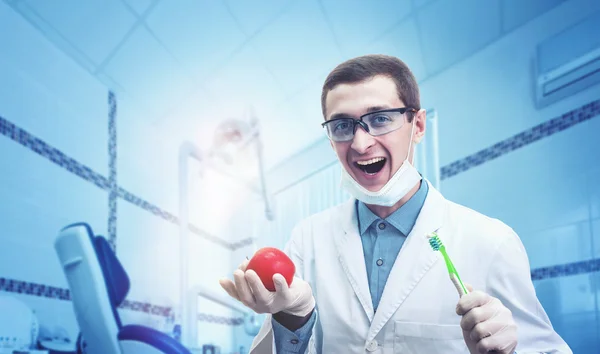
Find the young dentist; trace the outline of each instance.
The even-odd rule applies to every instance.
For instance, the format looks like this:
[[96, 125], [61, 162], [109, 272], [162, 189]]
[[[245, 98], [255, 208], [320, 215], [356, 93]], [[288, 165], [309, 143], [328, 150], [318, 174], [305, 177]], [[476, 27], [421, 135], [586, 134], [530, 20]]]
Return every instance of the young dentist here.
[[[426, 131], [426, 113], [421, 107], [417, 83], [409, 68], [398, 58], [380, 55], [368, 55], [349, 60], [336, 67], [324, 81], [321, 102], [324, 119], [323, 126], [342, 167], [342, 186], [354, 197], [350, 200], [305, 219], [296, 226], [285, 250], [296, 265], [296, 275], [290, 287], [279, 273], [273, 276], [277, 291], [269, 292], [253, 270], [246, 271], [247, 260], [233, 274], [234, 280], [223, 279], [219, 282], [228, 294], [256, 312], [269, 314], [255, 340], [250, 353], [427, 353], [573, 353], [554, 330], [536, 295], [530, 276], [530, 267], [524, 247], [515, 232], [503, 223], [445, 199], [412, 165], [415, 144], [422, 140]], [[442, 240], [470, 291], [460, 298], [451, 282], [443, 258], [429, 246], [427, 236], [435, 231]]]

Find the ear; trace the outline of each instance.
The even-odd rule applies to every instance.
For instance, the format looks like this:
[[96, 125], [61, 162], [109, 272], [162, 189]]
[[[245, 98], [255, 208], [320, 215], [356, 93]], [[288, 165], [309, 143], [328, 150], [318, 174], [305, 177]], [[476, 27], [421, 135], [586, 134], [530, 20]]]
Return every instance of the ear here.
[[415, 126], [413, 140], [416, 144], [420, 143], [424, 137], [426, 130], [426, 111], [425, 109], [421, 109], [416, 113], [414, 118], [412, 119], [417, 120], [414, 122]]

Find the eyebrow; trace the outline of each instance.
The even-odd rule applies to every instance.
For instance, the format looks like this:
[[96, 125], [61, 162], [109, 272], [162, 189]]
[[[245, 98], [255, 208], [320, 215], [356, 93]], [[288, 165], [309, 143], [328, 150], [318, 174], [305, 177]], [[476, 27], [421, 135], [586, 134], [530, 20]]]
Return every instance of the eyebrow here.
[[[345, 113], [336, 113], [331, 116], [329, 120], [332, 120], [342, 118], [351, 118], [355, 119], [355, 117], [349, 114]], [[367, 107], [366, 114], [382, 110], [390, 109], [389, 107], [385, 106], [372, 106], [368, 108]]]

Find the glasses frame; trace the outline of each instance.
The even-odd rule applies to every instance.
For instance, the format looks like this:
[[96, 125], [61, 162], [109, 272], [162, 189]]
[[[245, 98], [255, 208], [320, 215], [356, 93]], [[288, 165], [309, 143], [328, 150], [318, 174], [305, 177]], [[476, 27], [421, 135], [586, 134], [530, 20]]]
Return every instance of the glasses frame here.
[[[419, 112], [415, 108], [407, 107], [403, 107], [399, 108], [389, 109], [375, 111], [367, 113], [361, 116], [357, 119], [349, 117], [342, 117], [328, 120], [320, 124], [324, 128], [329, 139], [334, 142], [344, 142], [351, 141], [354, 137], [356, 130], [357, 125], [361, 126], [365, 131], [373, 136], [370, 132], [368, 124], [363, 121], [364, 117], [375, 114], [379, 113], [383, 113], [390, 112], [399, 113], [402, 115], [408, 112], [415, 113]], [[348, 120], [348, 119], [352, 120], [353, 124], [352, 131], [353, 131], [352, 138], [347, 140], [338, 141], [334, 140], [329, 134], [329, 129], [327, 129], [326, 125], [336, 121], [344, 120]], [[388, 133], [380, 134], [378, 135], [383, 135]]]

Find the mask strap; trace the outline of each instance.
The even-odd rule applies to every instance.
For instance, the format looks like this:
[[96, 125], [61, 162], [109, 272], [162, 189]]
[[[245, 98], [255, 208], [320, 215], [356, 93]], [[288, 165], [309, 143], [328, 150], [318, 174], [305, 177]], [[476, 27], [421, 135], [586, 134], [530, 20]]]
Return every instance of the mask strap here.
[[412, 124], [410, 137], [408, 151], [407, 150], [407, 155], [404, 161], [410, 162], [408, 161], [410, 156], [411, 148], [413, 140], [414, 129], [415, 123], [414, 125], [416, 118], [416, 114], [413, 118], [413, 122], [410, 124]]

